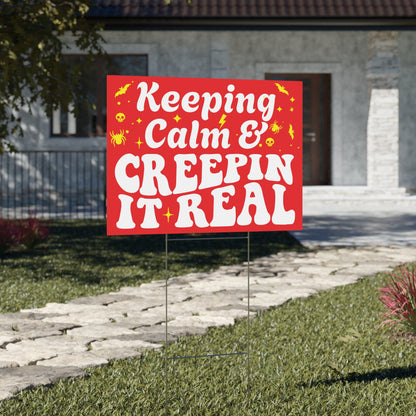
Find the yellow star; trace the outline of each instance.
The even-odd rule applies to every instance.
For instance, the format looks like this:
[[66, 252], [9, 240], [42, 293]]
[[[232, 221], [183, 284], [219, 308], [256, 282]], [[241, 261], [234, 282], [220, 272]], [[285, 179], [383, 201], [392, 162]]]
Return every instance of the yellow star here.
[[277, 109], [279, 112], [283, 110], [282, 109], [279, 105], [279, 109], [278, 107]]
[[167, 220], [169, 224], [170, 217], [174, 214], [170, 213], [169, 206], [167, 212], [168, 213], [162, 214], [167, 217]]
[[136, 121], [140, 124], [142, 121], [139, 117]]
[[295, 100], [295, 98], [293, 97], [289, 100], [293, 103]]
[[142, 145], [143, 143], [140, 138], [141, 137], [139, 137], [137, 142], [135, 142], [138, 146], [140, 150], [141, 143]]
[[289, 111], [293, 112], [294, 111], [293, 107], [289, 109], [291, 110]]
[[176, 115], [174, 118], [174, 120], [177, 122], [182, 118], [178, 116], [180, 115]]

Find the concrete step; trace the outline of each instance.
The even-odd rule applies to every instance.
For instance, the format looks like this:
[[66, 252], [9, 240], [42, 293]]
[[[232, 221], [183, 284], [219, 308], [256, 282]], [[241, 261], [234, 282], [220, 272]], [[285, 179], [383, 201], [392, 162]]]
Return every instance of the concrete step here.
[[320, 199], [336, 198], [340, 199], [345, 198], [347, 199], [352, 198], [356, 199], [357, 198], [400, 198], [408, 195], [406, 188], [401, 187], [399, 188], [371, 188], [364, 186], [303, 186], [303, 192], [304, 198], [313, 199], [319, 198]]

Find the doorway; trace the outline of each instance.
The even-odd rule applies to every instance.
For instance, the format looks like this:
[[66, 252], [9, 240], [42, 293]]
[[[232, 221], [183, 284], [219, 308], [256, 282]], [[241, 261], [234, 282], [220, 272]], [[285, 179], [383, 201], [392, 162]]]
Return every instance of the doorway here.
[[287, 80], [302, 81], [303, 85], [303, 185], [330, 185], [330, 179], [330, 88], [331, 74], [292, 74], [266, 73], [265, 78], [268, 80]]

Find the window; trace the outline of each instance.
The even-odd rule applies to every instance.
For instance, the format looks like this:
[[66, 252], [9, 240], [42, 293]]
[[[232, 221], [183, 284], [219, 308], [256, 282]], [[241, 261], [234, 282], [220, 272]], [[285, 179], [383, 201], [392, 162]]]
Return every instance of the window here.
[[148, 69], [148, 60], [146, 55], [111, 55], [103, 57], [99, 57], [93, 62], [89, 61], [86, 56], [80, 55], [68, 55], [66, 58], [68, 65], [80, 65], [82, 70], [81, 87], [88, 97], [96, 105], [95, 109], [85, 108], [79, 103], [72, 104], [80, 110], [77, 116], [70, 112], [63, 112], [58, 109], [53, 111], [51, 119], [51, 135], [54, 137], [88, 137], [105, 136], [106, 130], [106, 75], [147, 75]]

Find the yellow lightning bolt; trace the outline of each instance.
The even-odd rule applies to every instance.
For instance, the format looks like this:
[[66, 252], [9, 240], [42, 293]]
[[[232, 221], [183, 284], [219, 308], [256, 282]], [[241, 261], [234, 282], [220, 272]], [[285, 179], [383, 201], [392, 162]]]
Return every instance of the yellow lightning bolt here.
[[227, 115], [223, 114], [219, 122], [219, 123], [222, 129], [224, 122], [225, 124], [225, 120], [226, 116]]
[[294, 130], [292, 124], [290, 124], [289, 129], [289, 134], [292, 140], [294, 139]]

